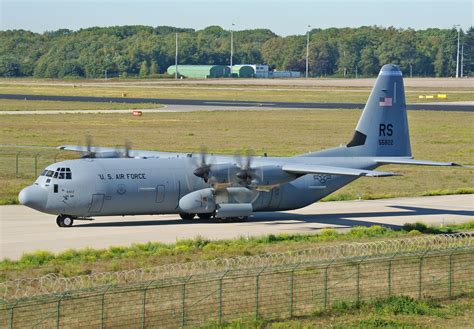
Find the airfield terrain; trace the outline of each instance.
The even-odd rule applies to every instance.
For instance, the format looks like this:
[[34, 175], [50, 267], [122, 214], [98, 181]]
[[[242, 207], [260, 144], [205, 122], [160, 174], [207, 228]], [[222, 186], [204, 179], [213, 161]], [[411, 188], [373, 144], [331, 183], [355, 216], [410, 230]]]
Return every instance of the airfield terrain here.
[[[286, 321], [279, 327], [332, 326], [336, 317], [340, 326], [377, 327], [386, 324], [468, 327], [472, 321], [472, 249], [459, 249], [459, 243], [470, 244], [469, 235], [431, 236], [421, 234], [472, 230], [474, 214], [474, 169], [389, 165], [382, 168], [404, 175], [390, 178], [362, 178], [327, 197], [323, 201], [299, 210], [255, 214], [245, 222], [219, 222], [197, 219], [185, 222], [175, 215], [100, 217], [93, 221], [76, 221], [72, 228], [57, 228], [54, 217], [19, 205], [17, 195], [46, 165], [65, 159], [77, 158], [78, 154], [56, 150], [60, 144], [84, 144], [86, 135], [92, 135], [94, 145], [116, 147], [130, 139], [134, 149], [198, 152], [203, 143], [212, 153], [233, 154], [252, 148], [258, 155], [289, 156], [345, 144], [350, 140], [361, 113], [360, 109], [274, 108], [272, 102], [339, 104], [363, 104], [369, 95], [374, 79], [210, 80], [43, 81], [30, 79], [0, 79], [0, 279], [0, 290], [6, 303], [0, 303], [0, 323], [8, 323], [13, 327], [25, 327], [35, 323], [47, 326], [88, 326], [169, 327], [208, 323], [215, 316], [226, 321], [246, 315], [264, 319], [268, 310], [281, 317], [311, 314], [310, 318]], [[436, 111], [408, 110], [412, 151], [415, 158], [474, 165], [474, 91], [471, 80], [465, 79], [405, 79], [408, 104], [429, 103]], [[206, 280], [173, 272], [172, 284], [152, 278], [149, 282], [133, 273], [152, 273], [156, 266], [170, 266], [174, 269], [191, 264], [232, 257], [265, 259], [264, 253], [299, 252], [315, 248], [349, 251], [354, 249], [365, 251], [366, 245], [386, 246], [392, 243], [402, 249], [389, 250], [391, 259], [378, 256], [359, 259], [334, 259], [328, 263], [296, 269], [295, 264], [286, 273], [279, 267], [254, 265], [237, 275], [208, 271]], [[133, 98], [145, 98], [143, 103], [2, 99], [1, 94]], [[217, 100], [238, 102], [207, 105], [166, 105], [154, 102], [152, 98], [198, 101]], [[401, 315], [379, 309], [398, 303], [420, 308]], [[417, 245], [415, 241], [432, 238], [455, 242], [455, 249], [443, 249], [444, 244]], [[84, 282], [84, 286], [67, 286], [63, 295], [47, 292], [61, 286], [61, 282]], [[238, 106], [243, 101], [265, 102], [266, 106]], [[446, 302], [415, 300], [427, 297], [451, 298]], [[31, 293], [33, 297], [18, 300], [16, 293]], [[132, 117], [131, 109], [142, 109], [143, 116]], [[430, 229], [421, 224], [403, 225], [417, 222], [440, 226]], [[113, 281], [121, 273], [125, 273], [126, 281]], [[466, 110], [454, 110], [453, 104], [462, 104]], [[404, 242], [417, 248], [403, 251]], [[447, 99], [437, 99], [437, 94], [447, 94]], [[112, 282], [93, 281], [96, 276]], [[371, 296], [376, 299], [373, 307], [369, 300]]]
[[[197, 152], [202, 144], [207, 145], [210, 152], [230, 154], [250, 148], [258, 154], [266, 153], [272, 156], [289, 156], [344, 144], [349, 141], [360, 115], [360, 110], [300, 110], [296, 109], [272, 111], [272, 107], [242, 107], [226, 105], [208, 107], [178, 106], [164, 106], [152, 103], [134, 104], [14, 100], [0, 99], [0, 113], [10, 113], [3, 116], [0, 125], [0, 183], [0, 204], [16, 203], [18, 191], [33, 181], [35, 173], [54, 161], [78, 156], [71, 153], [57, 151], [53, 148], [62, 144], [84, 144], [84, 135], [91, 135], [95, 145], [116, 147], [128, 140], [132, 141], [134, 149], [144, 149], [169, 151]], [[151, 97], [193, 99], [251, 100], [269, 102], [276, 100], [298, 102], [365, 102], [375, 79], [304, 79], [282, 80], [275, 79], [169, 80], [108, 80], [51, 81], [28, 79], [0, 79], [0, 94], [10, 93], [21, 94], [93, 96], [102, 97]], [[390, 165], [386, 169], [401, 173], [404, 177], [373, 179], [360, 179], [325, 199], [327, 200], [374, 199], [378, 198], [467, 193], [474, 193], [473, 169], [459, 168], [444, 168]], [[408, 111], [413, 156], [438, 161], [454, 161], [464, 164], [474, 164], [474, 121], [472, 112]], [[471, 79], [435, 79], [405, 78], [408, 103], [420, 101], [419, 95], [447, 94], [447, 100], [429, 99], [423, 100], [449, 105], [454, 101], [470, 104], [474, 101]], [[133, 117], [130, 113], [131, 108], [140, 108], [145, 113], [140, 117]]]
[[0, 206], [2, 238], [0, 244], [0, 260], [7, 257], [17, 261], [23, 253], [30, 253], [36, 250], [44, 250], [56, 253], [71, 249], [82, 249], [87, 247], [98, 248], [121, 245], [129, 245], [135, 242], [155, 241], [165, 243], [172, 243], [184, 239], [192, 239], [199, 236], [214, 240], [287, 233], [316, 233], [326, 228], [331, 228], [343, 232], [355, 226], [383, 225], [398, 230], [406, 223], [424, 222], [429, 225], [439, 225], [458, 224], [471, 220], [474, 216], [474, 194], [458, 195], [364, 201], [348, 201], [319, 203], [297, 210], [275, 213], [257, 213], [250, 217], [248, 221], [241, 223], [224, 222], [218, 223], [214, 220], [199, 220], [183, 221], [176, 215], [109, 217], [99, 217], [94, 221], [76, 221], [73, 227], [66, 229], [58, 229], [52, 215], [44, 214], [23, 206]]

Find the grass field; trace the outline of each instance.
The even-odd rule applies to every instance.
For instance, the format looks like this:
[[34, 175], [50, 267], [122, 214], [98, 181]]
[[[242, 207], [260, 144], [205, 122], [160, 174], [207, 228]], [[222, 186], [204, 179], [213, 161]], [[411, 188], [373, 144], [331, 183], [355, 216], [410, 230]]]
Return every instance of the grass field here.
[[259, 237], [245, 237], [229, 240], [210, 240], [199, 237], [189, 240], [180, 240], [173, 244], [166, 244], [155, 242], [151, 242], [124, 247], [112, 247], [105, 249], [97, 249], [87, 248], [80, 250], [69, 250], [56, 254], [46, 251], [40, 251], [24, 254], [17, 262], [6, 259], [0, 261], [0, 281], [36, 277], [50, 273], [54, 273], [62, 277], [68, 277], [85, 274], [143, 268], [149, 268], [167, 264], [243, 256], [251, 256], [266, 253], [294, 251], [310, 249], [342, 242], [360, 242], [418, 236], [422, 234], [433, 234], [474, 231], [474, 220], [463, 224], [455, 224], [442, 227], [428, 227], [422, 223], [404, 225], [403, 230], [397, 231], [376, 225], [369, 227], [354, 227], [346, 233], [340, 233], [333, 229], [323, 229], [320, 234], [290, 234], [270, 235]]
[[[350, 141], [361, 111], [343, 110], [293, 110], [289, 111], [235, 111], [176, 113], [146, 113], [141, 117], [134, 117], [129, 114], [90, 114], [32, 115], [22, 116], [10, 115], [2, 117], [0, 124], [0, 139], [2, 144], [14, 146], [29, 145], [39, 147], [53, 147], [63, 144], [84, 144], [84, 135], [92, 135], [96, 145], [115, 147], [127, 139], [132, 141], [134, 149], [193, 152], [199, 150], [202, 144], [207, 145], [210, 152], [232, 154], [239, 150], [252, 147], [258, 155], [266, 152], [271, 156], [289, 156], [344, 144]], [[391, 165], [383, 168], [404, 174], [404, 177], [378, 178], [362, 178], [333, 195], [329, 199], [375, 198], [473, 192], [474, 182], [473, 169], [461, 168], [446, 168]], [[472, 113], [460, 112], [433, 112], [417, 111], [409, 113], [410, 129], [413, 155], [419, 159], [429, 159], [437, 161], [453, 161], [465, 164], [474, 164], [474, 122]], [[36, 152], [40, 153], [39, 160], [43, 166], [53, 162], [56, 151], [43, 149], [21, 149], [1, 147], [0, 152], [0, 203], [14, 203], [20, 189], [33, 181], [33, 157]], [[21, 165], [30, 173], [20, 175], [20, 179], [15, 178], [15, 151], [22, 151]], [[73, 155], [64, 152], [60, 158]]]
[[468, 295], [460, 298], [441, 300], [431, 299], [418, 301], [405, 296], [398, 296], [377, 299], [372, 301], [359, 303], [343, 302], [336, 304], [331, 310], [318, 312], [311, 316], [281, 321], [239, 321], [220, 326], [208, 325], [201, 328], [212, 329], [216, 328], [236, 329], [247, 328], [264, 329], [300, 329], [323, 328], [345, 329], [362, 328], [366, 329], [381, 328], [471, 328], [474, 321], [474, 296]]
[[[421, 232], [397, 232], [375, 226], [370, 228], [355, 228], [346, 234], [339, 234], [332, 230], [325, 230], [319, 235], [288, 235], [221, 241], [210, 241], [199, 239], [188, 241], [179, 241], [174, 245], [164, 246], [156, 244], [136, 245], [129, 248], [110, 248], [106, 250], [95, 250], [96, 254], [108, 255], [108, 261], [127, 259], [134, 260], [146, 255], [159, 261], [163, 256], [162, 251], [167, 248], [174, 253], [198, 258], [221, 247], [220, 255], [228, 256], [228, 249], [242, 253], [248, 247], [292, 249], [303, 244], [311, 243], [312, 248], [336, 251], [334, 261], [316, 255], [306, 261], [302, 258], [280, 262], [243, 262], [241, 266], [219, 269], [208, 268], [203, 272], [181, 272], [178, 266], [170, 267], [169, 275], [162, 279], [159, 272], [150, 276], [134, 276], [132, 272], [123, 272], [121, 277], [99, 275], [90, 281], [87, 276], [70, 278], [26, 280], [20, 287], [13, 283], [6, 284], [4, 292], [11, 303], [0, 303], [0, 320], [15, 327], [25, 327], [40, 321], [47, 327], [59, 324], [74, 327], [82, 326], [95, 327], [103, 324], [107, 327], [141, 327], [268, 328], [308, 328], [318, 326], [369, 328], [387, 327], [394, 328], [416, 327], [447, 321], [455, 328], [468, 326], [472, 318], [474, 256], [467, 237], [462, 239], [462, 248], [453, 241], [447, 247], [438, 239], [412, 239]], [[27, 261], [43, 260], [43, 265], [59, 261], [75, 264], [80, 262], [93, 265], [97, 263], [91, 249], [77, 252], [69, 251], [56, 256], [42, 257], [38, 253], [23, 257], [22, 265], [28, 265]], [[350, 258], [351, 246], [365, 253], [365, 246], [358, 244], [331, 244], [338, 241], [363, 241], [381, 239], [385, 241], [405, 235], [391, 250], [372, 249], [377, 253], [371, 256]], [[472, 222], [452, 228], [464, 230], [474, 228]], [[439, 233], [448, 229], [437, 227], [430, 230]], [[422, 240], [432, 242], [419, 245], [420, 249], [414, 248]], [[458, 299], [459, 303], [450, 303], [449, 297]], [[10, 299], [37, 295], [19, 300]]]
[[[123, 93], [132, 98], [168, 98], [185, 99], [264, 101], [279, 102], [346, 102], [365, 103], [370, 93], [371, 88], [363, 87], [317, 87], [319, 88], [288, 86], [276, 86], [270, 85], [264, 86], [242, 85], [188, 85], [139, 85], [131, 83], [127, 84], [91, 84], [78, 82], [77, 84], [68, 83], [64, 84], [10, 84], [6, 83], [0, 84], [0, 93], [27, 94], [55, 95], [94, 96], [103, 97], [122, 97]], [[411, 88], [406, 90], [407, 103], [438, 101], [474, 101], [474, 91], [470, 88], [461, 88], [425, 87], [423, 88]], [[419, 99], [418, 95], [435, 95], [439, 93], [448, 94], [448, 99], [444, 100], [435, 99]]]
[[109, 110], [123, 110], [159, 108], [163, 106], [158, 104], [142, 103], [133, 104], [125, 103], [115, 103], [93, 102], [83, 102], [49, 101], [37, 101], [15, 100], [0, 99], [0, 111], [51, 111], [90, 110], [102, 110], [100, 111]]

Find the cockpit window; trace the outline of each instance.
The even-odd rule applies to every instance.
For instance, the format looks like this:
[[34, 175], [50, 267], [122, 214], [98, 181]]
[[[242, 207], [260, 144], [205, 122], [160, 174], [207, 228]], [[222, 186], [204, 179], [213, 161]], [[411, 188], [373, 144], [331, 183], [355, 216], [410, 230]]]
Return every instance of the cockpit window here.
[[49, 170], [44, 170], [41, 174], [41, 176], [46, 176], [46, 175], [48, 171]]
[[47, 177], [52, 177], [54, 173], [54, 171], [50, 170], [48, 170], [46, 174]]
[[64, 179], [72, 179], [72, 173], [70, 168], [57, 168], [55, 172], [51, 171], [51, 176], [53, 176], [53, 178]]

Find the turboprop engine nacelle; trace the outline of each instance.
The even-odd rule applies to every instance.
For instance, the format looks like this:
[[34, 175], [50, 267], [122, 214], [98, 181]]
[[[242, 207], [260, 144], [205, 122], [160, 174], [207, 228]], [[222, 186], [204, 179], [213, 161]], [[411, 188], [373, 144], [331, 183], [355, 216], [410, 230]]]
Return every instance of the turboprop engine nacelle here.
[[182, 211], [189, 213], [216, 213], [217, 217], [226, 217], [247, 216], [252, 213], [252, 200], [257, 192], [255, 192], [243, 187], [230, 187], [222, 190], [216, 190], [212, 188], [207, 188], [192, 192], [182, 197], [179, 201], [179, 206]]

